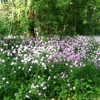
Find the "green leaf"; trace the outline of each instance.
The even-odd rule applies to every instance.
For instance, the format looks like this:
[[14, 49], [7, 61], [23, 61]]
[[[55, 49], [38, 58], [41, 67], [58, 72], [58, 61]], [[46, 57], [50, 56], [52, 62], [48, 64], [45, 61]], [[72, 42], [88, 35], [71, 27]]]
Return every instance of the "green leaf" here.
[[83, 24], [87, 24], [87, 20], [85, 20], [84, 19]]
[[88, 82], [92, 82], [91, 78], [90, 80], [89, 78]]

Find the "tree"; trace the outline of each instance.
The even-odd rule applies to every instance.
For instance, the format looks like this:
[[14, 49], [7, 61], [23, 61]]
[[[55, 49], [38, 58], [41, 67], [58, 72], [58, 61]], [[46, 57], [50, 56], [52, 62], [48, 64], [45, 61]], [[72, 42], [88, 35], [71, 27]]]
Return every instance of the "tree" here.
[[34, 16], [34, 11], [32, 7], [33, 3], [32, 4], [32, 0], [30, 1], [28, 1], [28, 6], [29, 6], [27, 14], [28, 14], [28, 32], [31, 36], [35, 37], [36, 33], [35, 35], [35, 29], [34, 18], [35, 14]]

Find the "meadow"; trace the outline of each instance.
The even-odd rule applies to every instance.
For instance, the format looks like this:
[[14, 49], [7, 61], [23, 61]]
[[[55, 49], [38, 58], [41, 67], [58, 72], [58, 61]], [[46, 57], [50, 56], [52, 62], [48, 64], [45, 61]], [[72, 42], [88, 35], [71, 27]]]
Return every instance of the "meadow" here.
[[0, 100], [99, 100], [100, 96], [100, 37], [98, 36], [77, 36], [73, 37], [67, 36], [60, 38], [57, 36], [50, 38], [41, 37], [43, 36], [36, 38], [26, 38], [22, 36], [18, 37], [10, 36], [0, 39]]

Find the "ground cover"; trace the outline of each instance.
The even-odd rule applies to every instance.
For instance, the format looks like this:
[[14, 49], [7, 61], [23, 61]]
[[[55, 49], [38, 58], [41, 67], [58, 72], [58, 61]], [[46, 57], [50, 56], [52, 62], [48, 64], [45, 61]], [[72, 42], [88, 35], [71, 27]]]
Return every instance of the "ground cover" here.
[[14, 37], [11, 36], [0, 39], [0, 100], [28, 100], [26, 99], [33, 100], [66, 100], [70, 98], [70, 99], [75, 100], [85, 100], [89, 99], [92, 100], [95, 98], [99, 98], [100, 92], [100, 37], [96, 36], [92, 37], [93, 36], [79, 36], [73, 37], [67, 36], [60, 38], [56, 36], [51, 38], [44, 37], [32, 38], [26, 38], [22, 36], [20, 38], [18, 37]]

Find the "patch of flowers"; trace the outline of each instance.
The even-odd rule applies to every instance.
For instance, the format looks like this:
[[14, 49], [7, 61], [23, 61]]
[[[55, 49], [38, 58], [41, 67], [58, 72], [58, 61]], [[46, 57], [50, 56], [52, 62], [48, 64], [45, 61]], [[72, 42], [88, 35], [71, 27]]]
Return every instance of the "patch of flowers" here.
[[[48, 38], [47, 38], [46, 42], [44, 37], [36, 38], [38, 39], [34, 38], [16, 37], [8, 36], [10, 37], [4, 37], [6, 38], [0, 40], [0, 96], [1, 100], [3, 100], [7, 97], [7, 100], [11, 99], [16, 100], [24, 100], [28, 99], [35, 100], [40, 99], [38, 100], [44, 99], [53, 100], [59, 99], [74, 98], [78, 98], [78, 94], [82, 95], [84, 97], [86, 97], [91, 96], [93, 99], [92, 95], [93, 91], [97, 94], [99, 90], [91, 87], [96, 86], [98, 87], [100, 85], [100, 81], [98, 79], [98, 75], [100, 76], [99, 72], [100, 62], [100, 37], [82, 36], [72, 37], [68, 36], [64, 37], [63, 36], [61, 40], [59, 37], [54, 37], [50, 39]], [[86, 94], [86, 91], [90, 91], [90, 92]], [[97, 80], [94, 79], [97, 78]]]

